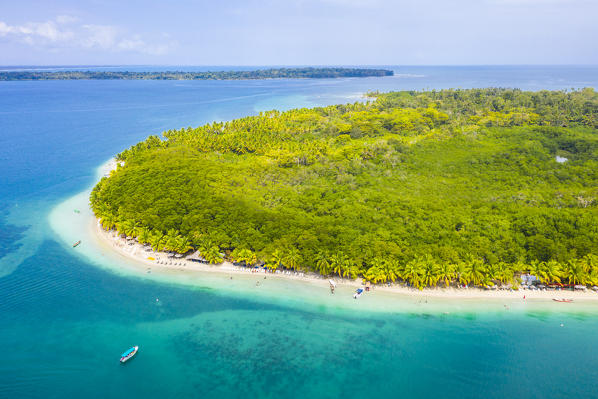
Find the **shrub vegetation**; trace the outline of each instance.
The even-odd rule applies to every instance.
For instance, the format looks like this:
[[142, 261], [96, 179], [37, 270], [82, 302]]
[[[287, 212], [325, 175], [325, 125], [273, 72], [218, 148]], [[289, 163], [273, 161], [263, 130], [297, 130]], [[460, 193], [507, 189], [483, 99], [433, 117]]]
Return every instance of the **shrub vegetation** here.
[[[155, 248], [181, 252], [197, 249], [214, 264], [222, 260], [221, 253], [231, 260], [253, 264], [262, 260], [271, 269], [282, 267], [353, 277], [362, 276], [373, 282], [403, 280], [416, 287], [463, 283], [482, 285], [513, 282], [519, 273], [530, 271], [547, 283], [598, 284], [598, 94], [591, 89], [567, 92], [555, 91], [528, 92], [506, 89], [477, 89], [416, 92], [371, 93], [373, 101], [283, 112], [272, 111], [241, 119], [164, 132], [162, 138], [152, 136], [117, 155], [125, 164], [98, 183], [91, 195], [92, 208], [103, 226], [137, 238]], [[557, 156], [568, 159], [557, 163]]]

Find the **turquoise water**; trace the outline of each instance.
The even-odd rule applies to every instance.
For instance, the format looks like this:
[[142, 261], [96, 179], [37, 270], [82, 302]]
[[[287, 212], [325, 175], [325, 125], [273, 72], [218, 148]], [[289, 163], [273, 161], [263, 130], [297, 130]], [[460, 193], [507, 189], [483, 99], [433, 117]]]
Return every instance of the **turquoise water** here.
[[[598, 87], [598, 67], [396, 67], [396, 77], [364, 79], [194, 82], [114, 81], [0, 82], [0, 354], [0, 397], [164, 397], [270, 397], [275, 398], [363, 396], [369, 397], [524, 398], [596, 397], [595, 382], [598, 376], [598, 316], [588, 311], [562, 313], [525, 309], [515, 312], [484, 311], [478, 307], [445, 314], [423, 305], [404, 312], [374, 313], [357, 309], [339, 309], [228, 293], [203, 284], [186, 286], [118, 274], [95, 266], [57, 238], [48, 223], [48, 215], [57, 204], [94, 184], [96, 168], [120, 150], [162, 130], [234, 118], [269, 109], [330, 104], [357, 100], [367, 90], [420, 89], [500, 86], [536, 90], [544, 88]], [[123, 367], [118, 362], [119, 355], [134, 343], [140, 345], [140, 353]]]

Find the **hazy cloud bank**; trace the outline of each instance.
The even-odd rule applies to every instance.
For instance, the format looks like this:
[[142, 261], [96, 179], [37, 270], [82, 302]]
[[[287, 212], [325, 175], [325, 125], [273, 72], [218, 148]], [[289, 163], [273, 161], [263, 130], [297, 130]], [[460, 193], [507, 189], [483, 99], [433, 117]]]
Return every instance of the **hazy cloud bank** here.
[[0, 40], [14, 41], [32, 46], [54, 49], [65, 48], [98, 49], [113, 51], [134, 52], [152, 55], [162, 55], [167, 53], [171, 47], [177, 46], [175, 41], [168, 41], [168, 35], [161, 35], [159, 42], [154, 41], [150, 42], [137, 34], [132, 34], [121, 28], [111, 25], [89, 24], [82, 23], [76, 17], [61, 15], [52, 20], [41, 22], [29, 22], [18, 25], [12, 25], [0, 20]]

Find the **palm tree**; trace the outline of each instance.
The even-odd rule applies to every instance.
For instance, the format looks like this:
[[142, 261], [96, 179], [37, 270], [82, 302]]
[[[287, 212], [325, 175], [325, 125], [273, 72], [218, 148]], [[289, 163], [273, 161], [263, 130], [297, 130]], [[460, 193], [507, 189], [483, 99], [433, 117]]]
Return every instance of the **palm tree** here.
[[495, 275], [496, 279], [502, 283], [510, 283], [513, 281], [514, 275], [513, 270], [510, 265], [504, 262], [501, 261], [496, 264], [496, 273]]
[[454, 265], [447, 262], [442, 262], [438, 267], [437, 272], [438, 270], [438, 279], [444, 282], [446, 287], [448, 288], [455, 275], [455, 269]]
[[157, 251], [161, 251], [163, 249], [164, 241], [165, 241], [164, 237], [165, 237], [161, 231], [155, 230], [151, 232], [151, 236], [149, 241], [151, 245], [153, 250]]
[[115, 221], [115, 228], [117, 231], [119, 236], [126, 235], [125, 230], [125, 225], [124, 221], [119, 218], [118, 217]]
[[120, 227], [119, 231], [122, 230], [121, 232], [127, 236], [134, 236], [136, 230], [139, 226], [139, 224], [133, 220], [129, 219], [126, 219], [121, 225], [121, 229]]
[[587, 271], [588, 275], [588, 282], [594, 285], [598, 285], [598, 255], [588, 254], [582, 260], [584, 267]]
[[271, 270], [275, 270], [280, 267], [283, 266], [283, 260], [284, 256], [280, 250], [276, 249], [272, 254], [269, 260], [266, 265], [267, 268]]
[[206, 248], [211, 247], [212, 243], [205, 235], [198, 232], [194, 232], [192, 235], [192, 244], [197, 248], [201, 250], [201, 248]]
[[176, 247], [175, 251], [182, 254], [186, 253], [191, 250], [193, 249], [188, 238], [182, 236], [178, 236], [176, 239]]
[[365, 272], [364, 277], [373, 283], [383, 282], [386, 281], [386, 275], [384, 271], [384, 260], [380, 258], [374, 258], [371, 263], [373, 265]]
[[148, 243], [150, 239], [151, 235], [149, 229], [145, 228], [141, 228], [137, 237], [138, 242], [142, 244]]
[[541, 267], [541, 262], [540, 262], [537, 260], [534, 260], [530, 261], [526, 268], [527, 272], [531, 275], [538, 276], [539, 274], [539, 270]]
[[328, 262], [326, 254], [325, 254], [321, 252], [317, 255], [316, 265], [316, 269], [319, 273], [323, 275], [327, 275], [330, 273], [331, 267], [330, 263]]
[[220, 253], [219, 247], [215, 245], [205, 249], [205, 251], [201, 252], [201, 255], [211, 264], [215, 264], [222, 263], [223, 259], [223, 257]]
[[359, 269], [353, 260], [350, 259], [346, 257], [342, 267], [342, 273], [343, 277], [349, 277], [353, 279], [357, 278], [359, 274]]
[[402, 275], [403, 280], [407, 281], [413, 286], [417, 288], [422, 288], [421, 283], [421, 276], [423, 272], [422, 266], [419, 259], [414, 258], [407, 262], [403, 270]]
[[382, 280], [382, 273], [379, 267], [377, 266], [373, 266], [368, 269], [364, 275], [365, 278], [375, 284]]
[[166, 251], [176, 251], [178, 244], [178, 240], [180, 237], [179, 235], [175, 236], [174, 236], [167, 234], [164, 237], [164, 244], [163, 246]]
[[486, 269], [485, 269], [483, 261], [481, 259], [471, 256], [466, 263], [465, 268], [465, 272], [468, 280], [475, 285], [479, 285], [484, 282]]
[[336, 273], [341, 277], [342, 277], [345, 266], [347, 259], [345, 255], [339, 252], [331, 256], [331, 267], [334, 273]]
[[551, 260], [547, 262], [540, 262], [535, 265], [534, 275], [537, 276], [540, 281], [547, 284], [554, 282], [561, 284], [561, 267], [559, 263], [555, 260]]
[[296, 247], [291, 247], [287, 252], [284, 257], [284, 262], [286, 266], [295, 270], [299, 268], [302, 260], [301, 254], [299, 252]]
[[107, 230], [111, 230], [115, 227], [117, 219], [115, 218], [113, 214], [109, 213], [102, 215], [101, 221], [102, 227]]
[[141, 232], [144, 228], [140, 222], [135, 222], [134, 227], [132, 231], [132, 236], [138, 237]]
[[253, 265], [257, 262], [257, 258], [254, 252], [248, 249], [244, 248], [242, 249], [236, 249], [233, 252], [232, 258], [237, 262], [243, 262], [247, 265], [249, 266]]
[[399, 272], [399, 262], [393, 259], [388, 259], [390, 260], [385, 260], [383, 263], [383, 270], [385, 277], [385, 281], [390, 281], [395, 282], [398, 276]]
[[563, 276], [568, 280], [569, 284], [585, 284], [589, 276], [584, 263], [578, 259], [574, 259], [569, 261], [565, 264], [563, 272]]
[[438, 268], [433, 258], [428, 254], [424, 258], [420, 260], [423, 267], [422, 278], [422, 285], [431, 287], [436, 285], [438, 281], [439, 277], [439, 273]]
[[498, 264], [496, 263], [492, 263], [485, 265], [485, 271], [484, 276], [482, 280], [483, 285], [494, 285], [493, 280], [497, 279], [498, 271]]
[[460, 284], [469, 284], [470, 281], [467, 274], [467, 263], [464, 261], [459, 261], [455, 266], [455, 272], [457, 279]]

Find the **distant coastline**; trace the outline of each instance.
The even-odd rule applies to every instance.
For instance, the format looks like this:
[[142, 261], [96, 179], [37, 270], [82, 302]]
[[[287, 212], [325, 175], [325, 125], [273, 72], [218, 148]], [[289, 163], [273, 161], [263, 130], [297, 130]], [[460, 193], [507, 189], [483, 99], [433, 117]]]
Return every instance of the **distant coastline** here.
[[191, 72], [175, 71], [153, 72], [107, 71], [56, 71], [52, 72], [22, 71], [0, 72], [0, 81], [64, 80], [244, 80], [267, 79], [315, 79], [361, 77], [381, 77], [394, 75], [393, 70], [363, 68], [320, 68], [306, 67], [304, 68], [278, 68], [242, 71], [221, 71]]

